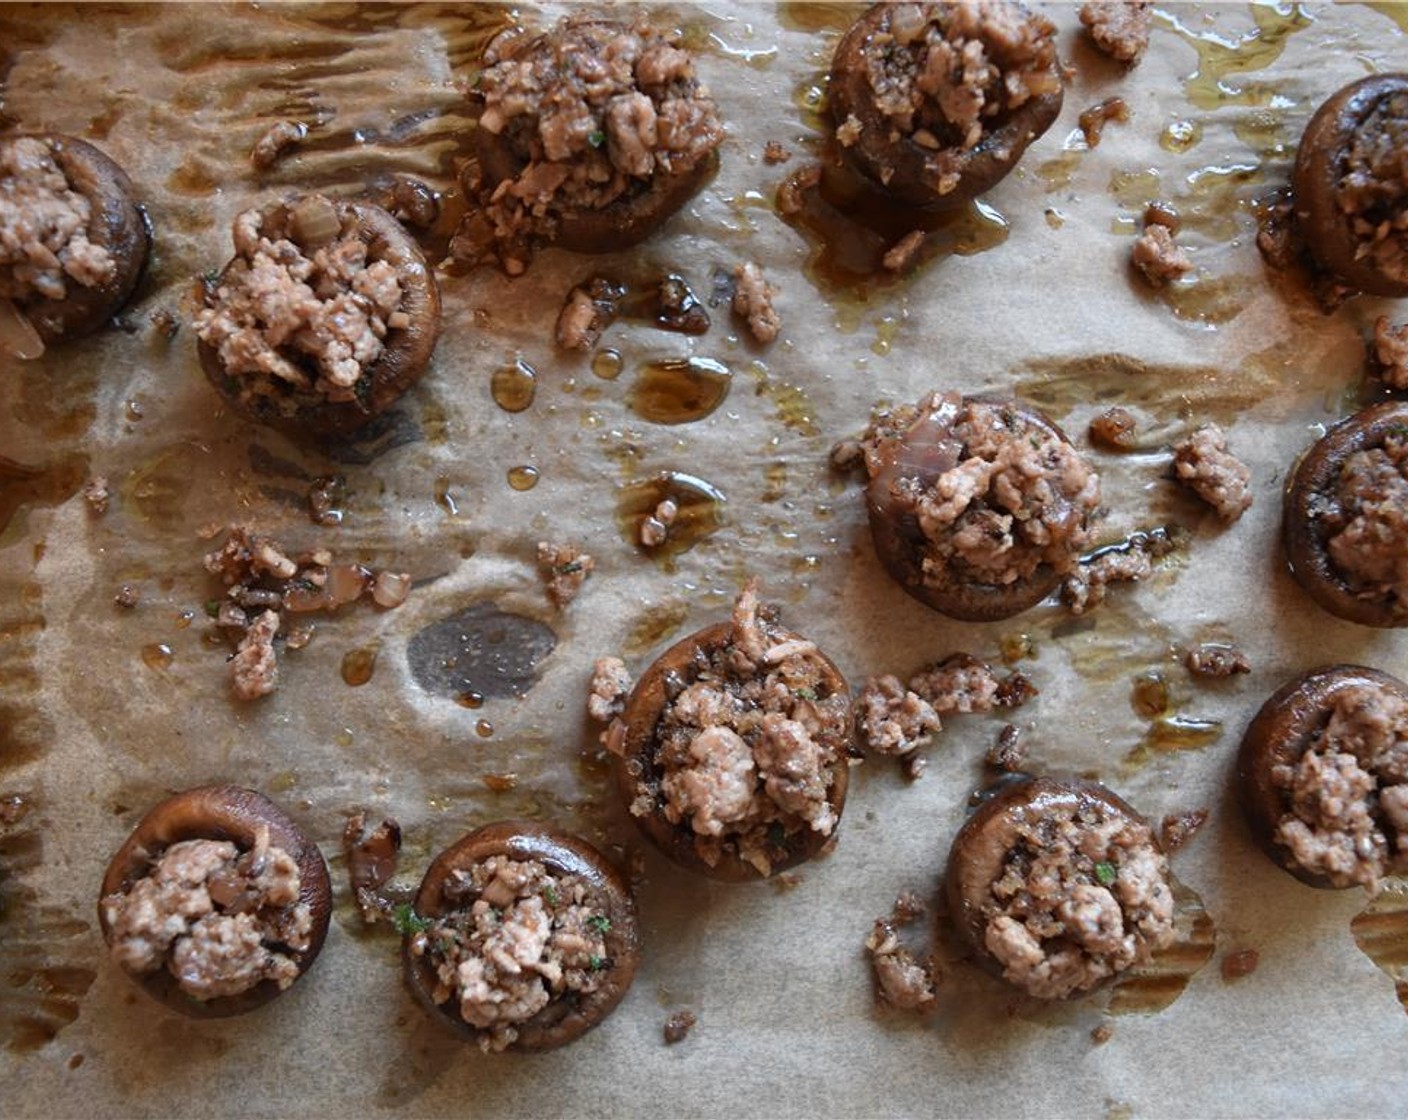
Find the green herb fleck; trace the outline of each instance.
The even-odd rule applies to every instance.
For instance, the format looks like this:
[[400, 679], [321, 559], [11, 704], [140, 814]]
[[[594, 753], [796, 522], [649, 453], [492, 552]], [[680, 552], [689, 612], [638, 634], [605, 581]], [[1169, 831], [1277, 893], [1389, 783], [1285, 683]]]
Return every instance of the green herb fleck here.
[[589, 144], [594, 148], [600, 149], [606, 140], [604, 131], [598, 130], [593, 130], [587, 137]]
[[542, 894], [549, 906], [556, 908], [559, 904], [559, 897], [554, 885], [548, 884], [543, 889]]
[[811, 701], [817, 700], [817, 695], [814, 689], [807, 687], [801, 688], [793, 689], [794, 696], [800, 699]]
[[607, 967], [607, 962], [606, 958], [594, 954], [589, 957], [588, 965], [590, 970], [594, 972], [602, 970]]
[[586, 924], [598, 933], [604, 934], [610, 930], [611, 924], [610, 919], [603, 915], [593, 915], [587, 919]]
[[1118, 872], [1112, 863], [1102, 861], [1096, 863], [1094, 867], [1095, 877], [1102, 886], [1108, 886], [1115, 881]]
[[403, 903], [395, 906], [392, 917], [392, 922], [397, 932], [404, 936], [410, 936], [423, 932], [428, 929], [431, 923], [426, 919], [416, 914], [412, 905], [408, 903]]
[[218, 268], [211, 268], [204, 273], [202, 278], [205, 284], [209, 286], [215, 285], [219, 278], [220, 272]]
[[213, 618], [218, 616], [221, 604], [219, 599], [212, 599], [205, 602], [204, 608], [207, 615]]

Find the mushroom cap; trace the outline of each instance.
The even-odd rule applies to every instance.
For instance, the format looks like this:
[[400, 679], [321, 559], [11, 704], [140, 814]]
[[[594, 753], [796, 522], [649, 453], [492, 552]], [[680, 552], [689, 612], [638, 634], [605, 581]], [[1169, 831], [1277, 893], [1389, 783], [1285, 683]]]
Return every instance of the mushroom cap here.
[[[57, 133], [29, 134], [45, 143], [75, 192], [89, 199], [91, 212], [86, 232], [89, 242], [108, 251], [117, 266], [112, 277], [90, 288], [75, 282], [68, 283], [65, 299], [55, 301], [38, 295], [16, 304], [46, 344], [82, 337], [98, 331], [128, 302], [140, 281], [148, 261], [152, 238], [148, 219], [133, 199], [133, 184], [123, 169], [102, 151], [81, 139]], [[19, 134], [5, 139], [21, 139]]]
[[[1335, 425], [1308, 450], [1297, 465], [1288, 484], [1283, 503], [1282, 540], [1290, 572], [1301, 587], [1323, 608], [1339, 618], [1366, 626], [1389, 628], [1408, 626], [1408, 604], [1396, 601], [1391, 592], [1372, 598], [1356, 593], [1331, 560], [1318, 514], [1325, 494], [1333, 493], [1345, 462], [1352, 454], [1379, 446], [1388, 432], [1408, 427], [1408, 402], [1388, 401], [1366, 408]], [[1408, 550], [1407, 539], [1401, 545]]]
[[1375, 74], [1343, 87], [1320, 106], [1302, 134], [1292, 178], [1295, 218], [1315, 259], [1324, 268], [1361, 292], [1382, 296], [1408, 296], [1408, 276], [1399, 279], [1386, 275], [1370, 257], [1358, 255], [1362, 240], [1354, 230], [1350, 217], [1340, 208], [1338, 198], [1353, 136], [1383, 98], [1408, 92], [1408, 74]]
[[[634, 901], [627, 881], [597, 848], [578, 836], [530, 820], [507, 820], [480, 827], [441, 852], [430, 864], [415, 897], [414, 910], [420, 917], [432, 919], [444, 916], [449, 909], [442, 892], [453, 871], [468, 869], [498, 854], [519, 861], [540, 861], [553, 875], [578, 877], [597, 896], [610, 924], [604, 935], [609, 967], [600, 987], [587, 994], [568, 993], [552, 1001], [533, 1017], [517, 1025], [518, 1038], [507, 1048], [522, 1051], [548, 1050], [567, 1044], [607, 1017], [624, 997], [633, 980], [641, 953]], [[403, 938], [403, 975], [413, 995], [429, 1011], [467, 1037], [478, 1039], [485, 1033], [462, 1019], [453, 1000], [437, 1004], [433, 995], [437, 981], [430, 961], [411, 952], [412, 933]]]
[[[177, 842], [202, 839], [232, 842], [242, 850], [253, 849], [258, 829], [267, 828], [270, 845], [286, 852], [297, 863], [300, 879], [299, 901], [310, 908], [311, 928], [308, 947], [301, 951], [290, 949], [283, 951], [296, 965], [300, 977], [310, 968], [324, 944], [331, 915], [332, 894], [328, 871], [320, 850], [276, 804], [256, 791], [230, 785], [213, 785], [182, 791], [151, 808], [110, 861], [101, 885], [98, 910], [103, 936], [111, 943], [113, 933], [101, 902], [111, 894], [127, 891], [138, 880], [146, 876], [153, 860]], [[200, 1002], [185, 993], [169, 970], [131, 977], [155, 998], [172, 1009], [196, 1018], [218, 1018], [241, 1014], [265, 1004], [284, 992], [274, 980], [264, 980], [244, 992]]]
[[[368, 247], [368, 261], [384, 260], [395, 268], [404, 298], [400, 309], [409, 316], [410, 326], [387, 333], [382, 354], [361, 374], [370, 384], [360, 400], [331, 402], [314, 393], [291, 393], [275, 397], [259, 396], [246, 399], [241, 393], [242, 380], [226, 374], [217, 349], [198, 339], [198, 356], [208, 380], [232, 408], [251, 419], [294, 434], [329, 435], [351, 433], [393, 405], [424, 375], [439, 336], [441, 303], [437, 282], [419, 247], [396, 219], [378, 206], [366, 202], [332, 200], [343, 225], [351, 218]], [[301, 199], [294, 198], [264, 207], [261, 226], [272, 220], [282, 221]], [[213, 287], [218, 289], [238, 259], [228, 262]]]
[[[733, 623], [725, 621], [707, 627], [671, 645], [642, 675], [629, 696], [621, 720], [625, 728], [619, 752], [611, 752], [611, 769], [622, 803], [628, 807], [641, 795], [655, 799], [654, 765], [656, 728], [670, 699], [667, 684], [671, 677], [686, 673], [699, 650], [709, 654], [724, 648], [733, 640]], [[647, 816], [630, 816], [661, 852], [682, 867], [715, 880], [734, 882], [753, 881], [763, 877], [756, 867], [733, 852], [725, 851], [716, 864], [708, 864], [695, 849], [695, 834], [687, 822], [671, 823], [657, 805]], [[792, 868], [817, 856], [836, 836], [836, 829], [825, 835], [807, 826], [785, 834], [781, 857], [771, 864], [774, 873]], [[844, 808], [849, 780], [849, 761], [841, 751], [831, 767], [832, 783], [826, 797], [839, 823]], [[817, 649], [812, 655], [819, 659], [830, 695], [849, 695], [849, 686], [834, 663]], [[782, 631], [783, 640], [799, 637], [794, 632]]]

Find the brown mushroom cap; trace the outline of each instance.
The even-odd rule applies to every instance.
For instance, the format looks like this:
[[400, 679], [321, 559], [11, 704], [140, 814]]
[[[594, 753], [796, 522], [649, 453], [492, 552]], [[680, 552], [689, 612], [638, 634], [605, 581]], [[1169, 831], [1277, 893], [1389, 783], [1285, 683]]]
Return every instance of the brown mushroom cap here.
[[[540, 861], [553, 875], [579, 877], [596, 898], [610, 924], [604, 934], [608, 963], [602, 986], [587, 994], [567, 993], [518, 1026], [518, 1037], [508, 1048], [523, 1051], [548, 1050], [567, 1044], [606, 1018], [620, 1002], [632, 983], [641, 952], [633, 898], [626, 880], [593, 845], [574, 835], [528, 820], [511, 820], [489, 824], [469, 834], [439, 854], [430, 865], [413, 902], [417, 916], [436, 920], [454, 908], [444, 900], [444, 887], [455, 870], [467, 870], [495, 855], [522, 861]], [[425, 1008], [467, 1036], [478, 1039], [484, 1032], [464, 1022], [453, 1000], [437, 1004], [433, 995], [437, 982], [433, 966], [426, 957], [411, 953], [412, 933], [403, 939], [403, 972], [410, 990]]]
[[[669, 679], [687, 674], [698, 652], [710, 655], [732, 643], [734, 630], [731, 622], [720, 622], [697, 632], [672, 645], [647, 669], [632, 690], [621, 718], [624, 729], [620, 750], [611, 754], [612, 772], [622, 803], [629, 807], [639, 796], [657, 800], [656, 751], [656, 728], [670, 700]], [[651, 814], [631, 817], [659, 850], [680, 866], [716, 880], [735, 882], [758, 880], [762, 874], [735, 851], [725, 851], [717, 864], [710, 865], [696, 852], [694, 833], [688, 822], [671, 823], [657, 803]], [[835, 837], [835, 830], [825, 835], [807, 826], [786, 833], [771, 866], [774, 874], [815, 858]], [[849, 763], [844, 753], [839, 753], [831, 769], [832, 780], [827, 799], [838, 821], [843, 813], [849, 778]], [[819, 650], [813, 654], [821, 663], [828, 695], [849, 695], [849, 687], [837, 666]], [[796, 634], [784, 630], [783, 638], [797, 638]]]
[[[198, 340], [198, 353], [205, 375], [226, 402], [250, 419], [298, 434], [338, 434], [352, 432], [390, 407], [420, 379], [428, 365], [440, 332], [440, 297], [436, 280], [417, 244], [394, 217], [378, 206], [365, 202], [333, 200], [341, 224], [354, 223], [359, 237], [368, 244], [367, 261], [384, 260], [395, 268], [404, 298], [400, 309], [411, 319], [408, 327], [388, 332], [381, 355], [362, 372], [370, 387], [357, 401], [330, 402], [317, 393], [292, 390], [277, 397], [242, 395], [243, 380], [226, 374], [217, 349]], [[262, 223], [283, 222], [300, 200], [296, 198], [272, 204], [264, 209]], [[233, 258], [207, 293], [207, 305], [213, 305], [214, 294], [236, 262]]]
[[[1408, 402], [1390, 401], [1374, 405], [1340, 422], [1315, 443], [1297, 465], [1286, 492], [1283, 505], [1282, 538], [1289, 569], [1298, 583], [1319, 605], [1337, 617], [1363, 625], [1384, 628], [1408, 626], [1408, 605], [1397, 601], [1391, 593], [1368, 597], [1354, 590], [1332, 562], [1327, 546], [1327, 533], [1322, 523], [1327, 495], [1334, 494], [1343, 465], [1352, 454], [1380, 446], [1388, 432], [1408, 428]], [[1407, 539], [1401, 546], [1408, 549]]]
[[[1284, 685], [1265, 702], [1244, 733], [1237, 758], [1237, 789], [1244, 814], [1255, 839], [1276, 864], [1309, 886], [1325, 889], [1340, 889], [1325, 876], [1302, 868], [1289, 850], [1275, 839], [1276, 830], [1290, 809], [1289, 793], [1272, 782], [1273, 767], [1296, 764], [1310, 746], [1313, 738], [1327, 723], [1336, 694], [1349, 687], [1376, 686], [1408, 698], [1408, 685], [1385, 673], [1358, 665], [1340, 664], [1310, 671]], [[1386, 826], [1392, 847], [1392, 830]]]
[[[1022, 778], [998, 785], [961, 827], [951, 846], [944, 882], [948, 911], [958, 933], [982, 968], [1001, 977], [1004, 968], [986, 946], [987, 919], [983, 912], [993, 883], [1001, 877], [1007, 856], [1016, 841], [1018, 825], [1058, 810], [1077, 810], [1098, 805], [1117, 816], [1148, 825], [1144, 818], [1124, 800], [1099, 783], [1074, 777]], [[1156, 831], [1150, 828], [1151, 843], [1162, 851]], [[1088, 995], [1088, 989], [1073, 994]]]
[[[868, 520], [877, 554], [892, 578], [911, 596], [940, 613], [959, 620], [980, 622], [1006, 619], [1026, 611], [1057, 589], [1063, 576], [1048, 564], [1042, 564], [1028, 577], [1004, 586], [964, 580], [938, 586], [925, 581], [923, 564], [927, 540], [914, 513], [898, 507], [892, 499], [891, 488], [900, 478], [915, 479], [926, 489], [954, 465], [958, 451], [954, 441], [944, 439], [940, 428], [928, 422], [929, 414], [923, 412], [906, 432], [877, 451], [883, 467], [873, 473], [866, 490]], [[1029, 424], [1070, 445], [1067, 435], [1039, 409], [1014, 401], [995, 402], [984, 398], [962, 397], [963, 404], [978, 400], [1001, 404]]]
[[56, 133], [33, 134], [33, 138], [44, 142], [75, 192], [87, 198], [92, 210], [86, 232], [89, 242], [108, 251], [117, 266], [111, 278], [91, 288], [72, 281], [68, 283], [65, 299], [55, 301], [36, 294], [15, 304], [47, 344], [81, 337], [100, 330], [132, 296], [146, 266], [152, 241], [148, 221], [133, 199], [133, 184], [120, 166], [99, 149], [80, 139]]
[[861, 172], [884, 191], [909, 206], [943, 208], [961, 205], [992, 188], [1014, 168], [1028, 146], [1053, 124], [1064, 101], [1059, 64], [1054, 61], [1051, 69], [1059, 84], [1055, 92], [1032, 97], [1016, 109], [984, 121], [984, 136], [970, 150], [951, 149], [960, 166], [960, 180], [954, 189], [940, 195], [930, 162], [936, 153], [907, 135], [895, 136], [893, 123], [877, 106], [869, 75], [867, 56], [873, 39], [888, 37], [894, 5], [880, 2], [866, 11], [840, 39], [833, 57], [827, 96], [830, 112], [838, 127], [854, 116], [862, 127], [854, 144], [843, 149]]
[[1316, 112], [1302, 135], [1292, 179], [1296, 221], [1319, 265], [1359, 291], [1382, 296], [1408, 296], [1408, 277], [1396, 278], [1385, 274], [1371, 257], [1359, 255], [1363, 243], [1338, 201], [1354, 134], [1387, 96], [1408, 93], [1408, 74], [1378, 74], [1349, 84], [1328, 99]]
[[[300, 977], [310, 968], [323, 946], [331, 916], [332, 894], [327, 868], [319, 849], [277, 805], [258, 792], [234, 786], [206, 786], [181, 792], [151, 808], [113, 857], [102, 880], [98, 907], [101, 929], [110, 944], [113, 935], [101, 901], [112, 894], [124, 892], [149, 873], [152, 864], [168, 847], [183, 841], [202, 839], [231, 842], [246, 852], [255, 846], [257, 830], [267, 828], [270, 845], [286, 852], [297, 863], [300, 879], [299, 902], [307, 904], [312, 921], [307, 949], [282, 951], [295, 963]], [[265, 979], [243, 993], [200, 1002], [185, 993], [171, 972], [164, 970], [132, 977], [154, 997], [172, 1009], [196, 1018], [216, 1018], [242, 1014], [265, 1004], [283, 992], [275, 981]]]

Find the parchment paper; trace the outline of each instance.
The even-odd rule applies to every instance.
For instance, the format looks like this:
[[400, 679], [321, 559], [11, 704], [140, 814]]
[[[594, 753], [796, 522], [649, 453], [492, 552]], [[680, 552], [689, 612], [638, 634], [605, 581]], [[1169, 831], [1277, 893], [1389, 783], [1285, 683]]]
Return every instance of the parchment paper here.
[[[448, 7], [0, 7], [4, 123], [89, 136], [129, 170], [158, 232], [154, 266], [119, 329], [0, 371], [0, 454], [48, 472], [2, 491], [18, 510], [0, 535], [0, 789], [11, 816], [0, 843], [3, 1112], [8, 1115], [1028, 1115], [1383, 1114], [1403, 1111], [1408, 1016], [1349, 930], [1363, 894], [1303, 888], [1254, 849], [1227, 790], [1242, 727], [1289, 675], [1340, 659], [1404, 674], [1408, 641], [1326, 616], [1286, 576], [1277, 540], [1281, 485], [1296, 455], [1355, 402], [1373, 318], [1405, 308], [1364, 298], [1322, 315], [1302, 287], [1270, 277], [1255, 249], [1251, 199], [1284, 182], [1300, 130], [1319, 101], [1350, 79], [1405, 63], [1402, 6], [1159, 6], [1149, 56], [1127, 73], [1082, 41], [1073, 4], [1052, 9], [1073, 74], [1060, 120], [986, 201], [1011, 227], [999, 248], [933, 261], [904, 283], [843, 296], [808, 278], [809, 243], [771, 209], [776, 184], [818, 149], [812, 101], [844, 13], [722, 1], [655, 11], [686, 29], [730, 128], [718, 178], [639, 251], [598, 260], [544, 251], [521, 280], [489, 270], [443, 277], [445, 329], [431, 369], [383, 438], [342, 461], [247, 424], [222, 409], [198, 369], [188, 317], [193, 280], [229, 258], [229, 222], [240, 209], [293, 186], [354, 190], [370, 177], [403, 171], [448, 191], [465, 130], [460, 84], [472, 75], [484, 10]], [[1174, 865], [1213, 919], [1216, 952], [1178, 999], [1157, 1014], [1107, 1014], [1105, 995], [1048, 1008], [1020, 998], [960, 962], [946, 966], [941, 1010], [923, 1021], [877, 1009], [861, 942], [903, 887], [931, 895], [1001, 719], [956, 716], [928, 752], [929, 772], [912, 786], [884, 761], [858, 767], [835, 855], [805, 867], [791, 887], [714, 885], [678, 872], [642, 843], [611, 797], [581, 705], [592, 659], [621, 650], [636, 671], [668, 640], [721, 617], [747, 574], [841, 665], [854, 685], [961, 650], [995, 659], [1003, 641], [1029, 634], [1038, 699], [1017, 713], [1035, 770], [1097, 774], [1149, 815], [1207, 807], [1212, 820]], [[960, 625], [919, 607], [883, 576], [868, 539], [860, 494], [827, 472], [830, 444], [862, 428], [875, 402], [912, 400], [931, 387], [1018, 391], [1048, 408], [1081, 445], [1091, 415], [1124, 402], [1163, 440], [1216, 418], [1254, 472], [1255, 507], [1229, 529], [1166, 481], [1167, 452], [1093, 456], [1105, 479], [1108, 539], [1154, 524], [1182, 524], [1190, 539], [1153, 577], [1078, 622], [1052, 603], [1003, 625]], [[524, 814], [582, 831], [637, 868], [646, 954], [634, 988], [612, 1018], [568, 1049], [538, 1057], [484, 1056], [429, 1021], [401, 987], [395, 936], [364, 932], [348, 901], [338, 837], [357, 807], [401, 821], [405, 877], [473, 825]], [[220, 779], [264, 789], [305, 825], [330, 859], [340, 901], [323, 957], [289, 995], [238, 1021], [191, 1023], [157, 1007], [106, 959], [94, 912], [102, 867], [140, 815], [168, 791]], [[202, 525], [248, 520], [294, 547], [324, 543], [340, 557], [412, 571], [419, 585], [398, 611], [359, 606], [319, 619], [309, 647], [285, 654], [279, 692], [254, 704], [229, 699], [223, 644], [206, 641]], [[621, 323], [606, 336], [627, 367], [615, 382], [554, 351], [549, 330], [569, 286], [591, 275], [677, 271], [706, 293], [711, 269], [758, 259], [780, 291], [783, 338], [760, 350], [721, 307], [698, 340]], [[542, 622], [555, 638], [518, 698], [497, 674], [519, 631], [493, 633], [469, 683], [488, 697], [477, 711], [417, 684], [406, 650], [421, 629], [479, 603]], [[704, 478], [726, 494], [721, 531], [664, 565], [624, 540], [615, 518], [618, 486], [669, 468]], [[640, 361], [693, 354], [733, 368], [732, 394], [707, 420], [671, 427], [639, 420], [626, 399]], [[1161, 299], [1129, 273], [1128, 254], [1144, 202], [1157, 195], [1177, 206], [1197, 269], [1186, 290]], [[1138, 752], [1150, 726], [1130, 708], [1135, 677], [1163, 672], [1182, 718], [1220, 723], [1206, 746]], [[566, 612], [549, 607], [531, 560], [538, 539], [582, 544], [599, 567]], [[1235, 638], [1252, 658], [1254, 672], [1214, 686], [1192, 680], [1178, 658], [1190, 642]], [[306, 144], [257, 177], [246, 154], [267, 126], [285, 117], [314, 125]], [[513, 415], [492, 402], [491, 372], [521, 357], [539, 374], [533, 406]], [[350, 491], [341, 528], [313, 526], [303, 505], [310, 480], [342, 473]], [[1081, 110], [1119, 94], [1133, 114], [1088, 152], [1071, 137]], [[75, 491], [93, 473], [112, 481], [112, 509], [96, 518]], [[339, 674], [347, 652], [377, 648], [372, 680], [354, 689]], [[1219, 958], [1248, 947], [1261, 955], [1255, 974], [1226, 982]], [[686, 1006], [700, 1018], [686, 1042], [666, 1048], [661, 1025]], [[526, 464], [541, 472], [535, 489], [511, 489], [506, 472]], [[185, 324], [168, 342], [148, 319], [164, 309]], [[761, 160], [769, 139], [794, 152], [780, 168]], [[141, 594], [135, 610], [112, 605], [125, 582]], [[517, 787], [493, 794], [483, 777], [510, 772]]]

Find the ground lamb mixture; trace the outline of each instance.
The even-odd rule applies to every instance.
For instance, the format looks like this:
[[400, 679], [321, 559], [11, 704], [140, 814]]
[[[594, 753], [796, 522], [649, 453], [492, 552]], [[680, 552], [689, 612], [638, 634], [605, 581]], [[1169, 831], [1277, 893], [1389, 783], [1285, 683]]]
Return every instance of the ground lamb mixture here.
[[1208, 424], [1200, 427], [1174, 446], [1173, 465], [1176, 479], [1214, 509], [1223, 522], [1235, 522], [1251, 506], [1253, 499], [1249, 489], [1250, 469], [1228, 451], [1226, 436], [1217, 424]]
[[1378, 271], [1399, 282], [1408, 281], [1408, 93], [1396, 92], [1379, 100], [1356, 131], [1344, 157], [1344, 169], [1335, 198], [1361, 244], [1357, 255], [1371, 259]]
[[[980, 0], [961, 4], [897, 4], [891, 9], [887, 37], [876, 35], [865, 59], [876, 110], [890, 123], [894, 140], [905, 136], [934, 153], [927, 166], [939, 195], [950, 193], [958, 184], [963, 170], [960, 154], [980, 145], [988, 131], [1000, 127], [1010, 115], [1032, 99], [1056, 92], [1060, 87], [1052, 22], [1008, 0]], [[860, 122], [853, 117], [837, 127], [837, 140], [846, 147], [859, 140]]]
[[1391, 598], [1396, 604], [1408, 606], [1408, 429], [1389, 432], [1381, 446], [1354, 452], [1345, 459], [1334, 491], [1317, 514], [1326, 531], [1326, 548], [1332, 564], [1357, 595], [1367, 598]]
[[466, 218], [450, 248], [457, 257], [478, 261], [496, 253], [506, 270], [514, 275], [525, 268], [534, 242], [552, 242], [564, 215], [601, 210], [650, 188], [655, 177], [685, 176], [709, 158], [725, 136], [709, 90], [697, 79], [692, 55], [676, 46], [676, 39], [639, 21], [630, 27], [586, 19], [568, 20], [540, 42], [510, 31], [490, 45], [478, 86], [484, 101], [479, 127], [506, 140], [523, 165], [516, 175], [493, 186], [473, 178], [465, 185], [482, 206]]
[[557, 608], [562, 609], [575, 599], [588, 577], [595, 569], [595, 559], [574, 545], [539, 541], [536, 550], [537, 566], [549, 599]]
[[1153, 952], [1170, 944], [1174, 936], [1174, 902], [1167, 861], [1158, 848], [1148, 825], [1098, 802], [1053, 805], [1040, 815], [1026, 814], [1015, 820], [1016, 839], [983, 907], [985, 947], [1002, 965], [1004, 978], [1036, 998], [1063, 998], [1089, 990], [1106, 979], [1147, 961]]
[[1076, 569], [1062, 582], [1061, 601], [1073, 614], [1080, 615], [1104, 602], [1110, 585], [1125, 582], [1138, 582], [1153, 574], [1153, 562], [1174, 550], [1175, 542], [1165, 529], [1132, 533], [1126, 541], [1100, 549], [1080, 562]]
[[237, 382], [242, 399], [294, 396], [333, 403], [363, 400], [371, 385], [368, 373], [385, 351], [389, 334], [409, 327], [399, 275], [391, 262], [368, 258], [369, 245], [359, 236], [355, 217], [321, 195], [310, 195], [287, 207], [244, 211], [233, 222], [235, 256], [194, 321], [199, 339], [217, 351], [224, 376]]
[[125, 891], [104, 897], [102, 904], [109, 930], [112, 958], [127, 971], [140, 976], [167, 968], [187, 995], [202, 1001], [241, 994], [267, 979], [286, 989], [299, 975], [298, 965], [287, 953], [307, 950], [313, 922], [307, 903], [299, 902], [300, 876], [295, 860], [280, 848], [270, 845], [267, 828], [259, 830], [253, 848], [244, 852], [231, 842], [200, 839], [174, 843], [158, 857], [147, 874]]
[[904, 892], [897, 898], [890, 916], [877, 918], [864, 945], [870, 956], [879, 998], [886, 1003], [902, 1010], [925, 1012], [932, 1009], [937, 998], [935, 965], [932, 957], [921, 959], [901, 941], [900, 930], [926, 917], [927, 908], [921, 899], [912, 892]]
[[436, 974], [435, 1002], [455, 1001], [463, 1021], [482, 1032], [479, 1041], [485, 1051], [502, 1051], [518, 1039], [520, 1027], [557, 1000], [586, 996], [600, 988], [613, 962], [607, 955], [605, 936], [612, 926], [600, 900], [579, 877], [552, 873], [541, 862], [494, 855], [466, 870], [454, 870], [443, 888], [442, 899], [449, 912], [428, 922], [411, 939], [411, 954], [425, 958]]
[[1408, 389], [1408, 323], [1393, 325], [1387, 316], [1381, 316], [1376, 320], [1371, 352], [1377, 364], [1379, 373], [1385, 384], [1394, 389]]
[[1092, 0], [1081, 6], [1079, 17], [1097, 47], [1103, 52], [1116, 60], [1133, 64], [1141, 58], [1148, 46], [1152, 19], [1152, 4], [1138, 0]]
[[36, 299], [65, 300], [70, 280], [84, 288], [94, 288], [112, 279], [118, 264], [105, 247], [88, 241], [87, 230], [92, 214], [91, 200], [74, 190], [43, 139], [20, 137], [0, 142], [0, 298], [22, 303]]
[[[1063, 575], [1076, 570], [1081, 550], [1091, 543], [1090, 523], [1100, 504], [1099, 476], [1070, 444], [1005, 404], [935, 393], [913, 407], [878, 416], [861, 440], [860, 449], [872, 481], [883, 475], [890, 479], [891, 515], [913, 516], [923, 537], [922, 580], [931, 587], [978, 584], [1001, 588], [1032, 578], [1043, 565]], [[920, 474], [934, 477], [926, 486]]]
[[642, 792], [630, 809], [638, 817], [661, 811], [670, 823], [692, 830], [696, 854], [711, 867], [730, 849], [765, 876], [771, 873], [775, 854], [790, 836], [806, 829], [830, 837], [839, 822], [828, 797], [837, 767], [845, 766], [850, 724], [850, 695], [828, 690], [826, 667], [814, 644], [780, 627], [771, 608], [759, 607], [756, 585], [750, 584], [737, 599], [732, 616], [732, 639], [724, 648], [698, 651], [692, 665], [666, 688], [669, 699], [656, 725], [654, 767], [649, 782], [655, 792]]
[[1328, 718], [1296, 763], [1273, 767], [1271, 781], [1287, 798], [1287, 811], [1276, 828], [1275, 837], [1305, 871], [1326, 877], [1337, 888], [1358, 884], [1373, 890], [1384, 875], [1402, 868], [1408, 849], [1408, 702], [1401, 694], [1372, 683], [1350, 685], [1334, 693]]

